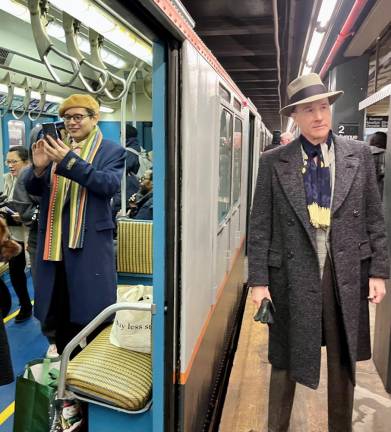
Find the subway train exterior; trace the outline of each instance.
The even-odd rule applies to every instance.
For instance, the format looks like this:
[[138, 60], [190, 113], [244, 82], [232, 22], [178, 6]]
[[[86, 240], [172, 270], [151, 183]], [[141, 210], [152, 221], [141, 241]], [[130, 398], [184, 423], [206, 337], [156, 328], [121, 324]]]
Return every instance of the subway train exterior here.
[[[141, 145], [150, 153], [153, 165], [154, 200], [153, 205], [153, 273], [143, 281], [153, 286], [152, 349], [152, 405], [136, 414], [92, 402], [88, 402], [89, 432], [128, 431], [172, 431], [197, 432], [211, 429], [217, 422], [240, 324], [246, 291], [245, 259], [249, 212], [260, 152], [271, 142], [271, 134], [262, 121], [262, 115], [240, 90], [193, 30], [183, 14], [168, 1], [129, 2], [83, 0], [79, 2], [56, 0], [44, 2], [7, 0], [0, 3], [0, 50], [1, 132], [2, 174], [7, 172], [4, 160], [9, 149], [16, 145], [30, 146], [29, 133], [37, 123], [58, 121], [58, 103], [72, 93], [93, 93], [101, 102], [100, 127], [105, 137], [125, 146], [125, 124], [130, 121], [136, 127]], [[12, 314], [5, 320], [16, 375], [20, 375], [27, 362], [44, 356], [47, 346], [35, 319], [20, 325], [13, 323]], [[15, 383], [0, 389], [0, 419], [6, 431], [12, 431]], [[70, 50], [70, 40], [66, 44], [64, 27], [66, 19], [71, 19], [79, 49]], [[119, 282], [143, 284], [142, 276], [119, 271]], [[40, 22], [50, 43], [46, 46], [39, 43]], [[126, 37], [124, 42], [110, 35], [110, 27]], [[133, 48], [127, 46], [126, 36], [135, 43]], [[83, 43], [90, 44], [89, 50], [81, 47]], [[6, 270], [2, 277], [7, 280]]]

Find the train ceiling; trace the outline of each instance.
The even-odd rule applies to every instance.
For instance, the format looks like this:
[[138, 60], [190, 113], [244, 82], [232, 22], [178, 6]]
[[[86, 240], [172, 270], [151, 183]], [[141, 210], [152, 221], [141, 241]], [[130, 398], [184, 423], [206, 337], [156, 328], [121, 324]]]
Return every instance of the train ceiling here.
[[[210, 1], [188, 0], [181, 1], [190, 13], [195, 22], [195, 30], [204, 42], [231, 76], [246, 97], [250, 98], [261, 114], [264, 122], [270, 130], [282, 128], [279, 114], [280, 104], [278, 84], [277, 52], [274, 33], [273, 4], [272, 0], [216, 0]], [[307, 29], [311, 16], [312, 2], [304, 1], [295, 1], [295, 8], [289, 2], [279, 0], [278, 5], [278, 15], [281, 73], [281, 90], [286, 89], [286, 83], [296, 76], [298, 72]]]

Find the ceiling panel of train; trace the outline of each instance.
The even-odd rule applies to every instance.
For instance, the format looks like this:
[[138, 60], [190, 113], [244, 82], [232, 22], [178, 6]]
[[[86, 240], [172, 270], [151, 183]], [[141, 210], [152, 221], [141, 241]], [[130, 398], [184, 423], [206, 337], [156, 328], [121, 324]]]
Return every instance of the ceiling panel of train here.
[[[231, 76], [246, 97], [250, 98], [261, 114], [264, 122], [270, 130], [281, 128], [279, 112], [280, 107], [279, 84], [279, 73], [277, 65], [277, 50], [275, 42], [275, 27], [273, 15], [273, 0], [216, 0], [210, 1], [188, 0], [181, 0], [195, 21], [195, 30]], [[278, 17], [281, 73], [281, 89], [285, 89], [287, 83], [297, 75], [299, 69], [302, 52], [306, 36], [306, 30], [311, 17], [313, 2], [303, 1], [293, 1], [289, 2], [280, 0], [278, 4]]]
[[[151, 96], [152, 44], [133, 30], [123, 25], [101, 8], [86, 0], [75, 2], [67, 2], [60, 0], [31, 1], [23, 0], [0, 0], [0, 107], [4, 109], [11, 86], [14, 94], [10, 109], [27, 105], [29, 111], [43, 100], [43, 93], [46, 100], [43, 112], [49, 114], [57, 113], [58, 103], [69, 94], [76, 92], [84, 92], [95, 93], [102, 103], [104, 112], [112, 112], [119, 109], [121, 94], [124, 94], [127, 77], [133, 73], [137, 87], [149, 100]], [[38, 36], [32, 31], [31, 18], [28, 6], [34, 3], [46, 6], [39, 8], [38, 19], [46, 36]], [[47, 37], [52, 47], [47, 58], [50, 67], [45, 65], [40, 56], [37, 40], [44, 41]], [[75, 65], [81, 64], [79, 72], [75, 73]], [[28, 91], [30, 95], [30, 102], [24, 100]], [[75, 45], [72, 49], [69, 45], [73, 40]], [[67, 55], [76, 59], [74, 64]], [[71, 81], [72, 76], [76, 78], [69, 84], [63, 84]], [[32, 117], [37, 114], [36, 109]]]

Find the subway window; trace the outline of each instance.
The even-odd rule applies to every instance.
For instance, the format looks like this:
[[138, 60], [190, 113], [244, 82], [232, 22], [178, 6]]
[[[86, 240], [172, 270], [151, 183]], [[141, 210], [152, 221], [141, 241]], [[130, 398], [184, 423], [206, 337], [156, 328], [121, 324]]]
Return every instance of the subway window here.
[[233, 140], [233, 174], [232, 178], [233, 200], [234, 204], [238, 202], [240, 197], [241, 183], [241, 175], [242, 153], [242, 122], [239, 118], [235, 118]]
[[231, 113], [224, 109], [223, 108], [220, 118], [220, 129], [219, 152], [219, 182], [218, 205], [218, 221], [222, 222], [228, 213], [231, 205], [231, 185], [232, 163], [232, 135], [233, 117]]
[[25, 145], [25, 124], [23, 121], [15, 120], [10, 120], [8, 123], [9, 145], [10, 148], [16, 146], [21, 146]]
[[220, 97], [229, 103], [230, 103], [231, 97], [230, 93], [224, 86], [220, 84], [219, 87], [219, 93]]
[[240, 113], [241, 109], [241, 103], [235, 98], [234, 97], [234, 102], [233, 104], [235, 109], [239, 111]]

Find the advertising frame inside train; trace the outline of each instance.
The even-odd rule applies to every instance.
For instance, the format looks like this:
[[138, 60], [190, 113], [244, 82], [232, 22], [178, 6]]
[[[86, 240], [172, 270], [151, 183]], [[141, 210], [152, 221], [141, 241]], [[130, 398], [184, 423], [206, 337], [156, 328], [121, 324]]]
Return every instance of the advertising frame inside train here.
[[[153, 270], [152, 278], [154, 311], [152, 318], [152, 362], [153, 408], [134, 416], [93, 404], [89, 404], [89, 430], [95, 432], [105, 431], [115, 426], [115, 430], [119, 432], [131, 429], [137, 431], [153, 431], [174, 430], [176, 418], [176, 402], [175, 369], [178, 355], [176, 346], [179, 342], [178, 330], [176, 326], [179, 304], [177, 297], [177, 263], [178, 243], [177, 228], [180, 221], [177, 214], [179, 157], [178, 118], [179, 106], [178, 102], [179, 82], [179, 44], [177, 39], [146, 9], [137, 2], [129, 9], [118, 1], [104, 2], [96, 0], [94, 4], [124, 27], [132, 28], [138, 36], [151, 42], [153, 60], [151, 65], [152, 93], [151, 118], [144, 122], [149, 130], [153, 144], [153, 250], [152, 254]], [[100, 122], [102, 133], [117, 141], [125, 142], [125, 123], [136, 119], [122, 116], [119, 124]], [[20, 143], [28, 148], [29, 134], [37, 123], [58, 121], [58, 115], [49, 111], [36, 120], [27, 119], [23, 116], [15, 121], [23, 122], [24, 137]], [[9, 148], [10, 136], [6, 124], [11, 120], [15, 120], [11, 111], [1, 119], [2, 131], [0, 136], [3, 161]], [[119, 283], [127, 283], [126, 274], [119, 273]], [[128, 101], [129, 112], [132, 112], [132, 101]]]

